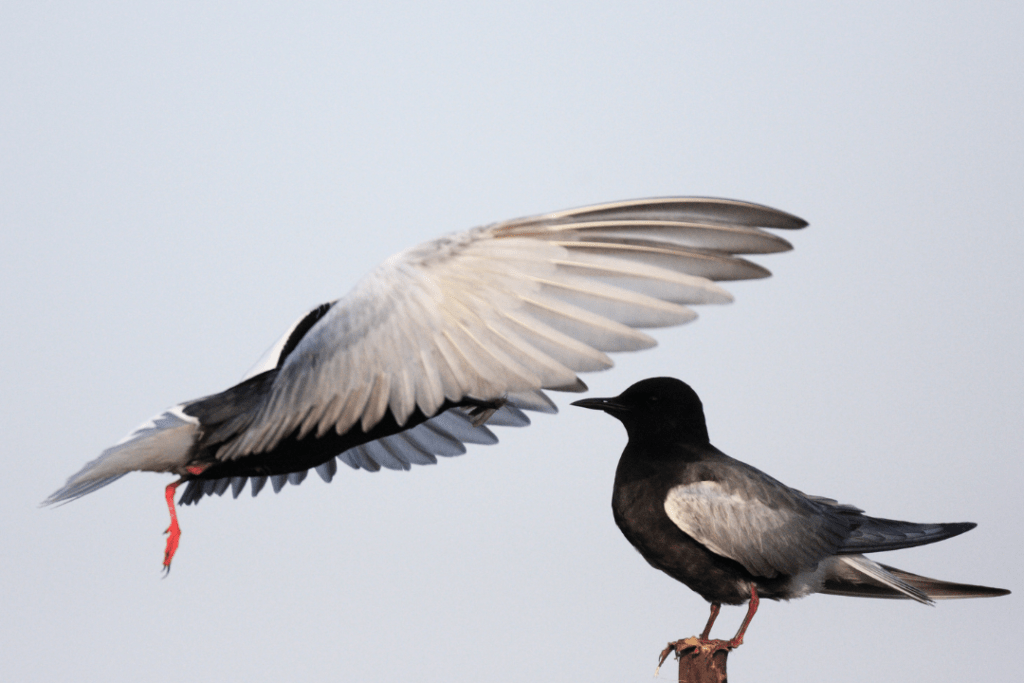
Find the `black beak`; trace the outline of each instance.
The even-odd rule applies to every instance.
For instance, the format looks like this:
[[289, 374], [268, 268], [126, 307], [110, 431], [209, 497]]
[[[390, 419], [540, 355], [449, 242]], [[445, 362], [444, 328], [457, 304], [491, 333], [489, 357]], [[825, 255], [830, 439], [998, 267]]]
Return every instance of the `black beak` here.
[[592, 398], [582, 399], [574, 402], [570, 405], [596, 410], [599, 410], [614, 415], [630, 412], [630, 408], [618, 401], [618, 397], [612, 398]]

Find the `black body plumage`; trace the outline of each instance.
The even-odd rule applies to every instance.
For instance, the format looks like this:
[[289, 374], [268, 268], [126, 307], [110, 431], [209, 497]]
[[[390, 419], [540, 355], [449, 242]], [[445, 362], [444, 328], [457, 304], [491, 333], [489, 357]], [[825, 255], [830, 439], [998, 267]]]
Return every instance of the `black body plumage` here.
[[231, 419], [248, 416], [249, 406], [263, 400], [278, 371], [274, 368], [218, 394], [199, 400], [184, 407], [183, 412], [198, 419], [204, 426], [204, 432], [196, 444], [192, 462], [206, 466], [202, 472], [191, 476], [179, 503], [185, 505], [198, 503], [204, 496], [216, 491], [210, 485], [234, 478], [262, 478], [284, 475], [300, 474], [334, 460], [335, 456], [354, 447], [411, 429], [454, 407], [480, 407], [481, 401], [466, 399], [459, 402], [446, 401], [430, 416], [416, 408], [400, 425], [391, 411], [386, 411], [382, 419], [366, 432], [358, 423], [340, 434], [332, 430], [321, 436], [311, 434], [301, 437], [296, 429], [268, 451], [235, 460], [218, 460], [216, 455], [219, 448], [246, 427], [246, 423], [231, 425]]
[[719, 604], [741, 604], [756, 596], [788, 600], [816, 592], [868, 597], [909, 598], [926, 603], [942, 598], [995, 596], [1009, 593], [1002, 589], [951, 583], [917, 576], [864, 558], [863, 553], [911, 547], [951, 538], [976, 526], [972, 523], [921, 524], [869, 517], [855, 507], [800, 493], [757, 469], [732, 458], [711, 445], [700, 399], [687, 384], [672, 378], [652, 378], [636, 383], [616, 398], [578, 400], [573, 405], [604, 411], [622, 421], [629, 438], [617, 468], [612, 501], [614, 519], [625, 536], [650, 564], [690, 587], [713, 605], [713, 617]]

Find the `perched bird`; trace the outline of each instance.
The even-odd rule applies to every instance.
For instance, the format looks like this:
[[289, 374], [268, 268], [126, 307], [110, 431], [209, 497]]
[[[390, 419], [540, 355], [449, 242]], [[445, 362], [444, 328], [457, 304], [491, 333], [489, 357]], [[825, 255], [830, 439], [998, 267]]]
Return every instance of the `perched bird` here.
[[586, 389], [575, 373], [610, 368], [609, 352], [642, 350], [654, 346], [654, 339], [636, 329], [683, 324], [697, 317], [687, 304], [726, 303], [732, 297], [712, 281], [766, 277], [769, 271], [736, 255], [786, 251], [791, 244], [762, 228], [796, 229], [807, 225], [802, 219], [767, 207], [730, 200], [675, 197], [609, 203], [494, 224], [434, 240], [395, 255], [364, 277], [346, 297], [317, 306], [299, 319], [240, 383], [222, 392], [176, 405], [151, 419], [89, 463], [43, 504], [74, 500], [136, 470], [170, 472], [181, 477], [165, 488], [171, 520], [163, 567], [169, 568], [181, 534], [174, 508], [175, 489], [187, 483], [178, 504], [190, 504], [230, 488], [236, 498], [249, 480], [254, 497], [270, 479], [274, 490], [301, 483], [311, 469], [330, 482], [340, 460], [353, 468], [406, 470], [465, 452], [465, 443], [492, 444], [497, 439], [485, 425], [520, 426], [530, 423], [522, 411], [556, 412], [543, 390], [581, 391]]
[[[947, 539], [976, 527], [973, 523], [922, 524], [870, 517], [855, 507], [792, 489], [757, 469], [722, 453], [710, 443], [701, 401], [691, 387], [677, 379], [664, 377], [641, 380], [615, 398], [587, 398], [572, 405], [606, 412], [622, 422], [629, 438], [617, 467], [612, 500], [613, 517], [624, 535], [651, 565], [691, 588], [711, 603], [711, 615], [699, 639], [728, 649], [739, 646], [761, 598], [790, 600], [814, 593], [883, 598], [908, 598], [928, 605], [939, 599], [1001, 596], [1009, 590], [953, 583], [920, 576], [866, 559], [864, 553], [902, 549]], [[740, 604], [749, 601], [749, 608], [738, 632], [731, 641], [709, 641], [710, 631], [722, 604]]]

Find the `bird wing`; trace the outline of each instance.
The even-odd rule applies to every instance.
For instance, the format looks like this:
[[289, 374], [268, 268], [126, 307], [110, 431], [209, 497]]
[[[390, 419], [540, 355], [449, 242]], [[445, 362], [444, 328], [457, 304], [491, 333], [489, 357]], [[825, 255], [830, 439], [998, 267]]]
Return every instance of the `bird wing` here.
[[928, 544], [947, 539], [965, 532], [975, 527], [976, 523], [917, 523], [861, 516], [858, 519], [858, 526], [852, 530], [840, 549], [840, 553], [864, 553], [894, 550]]
[[799, 218], [763, 206], [717, 199], [665, 198], [606, 204], [500, 223], [437, 239], [393, 256], [361, 280], [347, 296], [307, 314], [254, 372], [277, 368], [268, 391], [203, 436], [207, 443], [221, 443], [216, 458], [229, 460], [270, 451], [288, 435], [342, 433], [357, 425], [367, 432], [389, 412], [401, 426], [416, 409], [433, 416], [446, 401], [502, 399], [510, 394], [528, 395], [543, 389], [584, 390], [576, 373], [611, 367], [607, 352], [648, 349], [655, 340], [636, 329], [681, 324], [697, 316], [687, 305], [729, 302], [732, 296], [712, 281], [764, 277], [768, 271], [735, 255], [790, 250], [790, 244], [760, 227], [799, 228], [807, 224]]
[[[465, 444], [495, 444], [498, 438], [486, 426], [527, 426], [531, 421], [521, 410], [529, 410], [547, 413], [557, 412], [555, 406], [541, 391], [522, 394], [509, 394], [504, 405], [496, 411], [482, 425], [465, 407], [452, 408], [412, 428], [350, 448], [314, 468], [318, 475], [326, 482], [331, 482], [337, 471], [337, 461], [340, 460], [354, 469], [378, 471], [382, 468], [408, 471], [414, 465], [435, 464], [437, 456], [450, 457], [466, 453]], [[276, 494], [287, 484], [298, 485], [308, 476], [308, 469], [287, 474], [256, 476], [238, 476], [190, 480], [179, 501], [183, 505], [198, 503], [204, 495], [223, 495], [230, 487], [235, 498], [240, 495], [247, 481], [252, 480], [251, 491], [255, 498], [269, 480]]]
[[740, 563], [754, 576], [772, 577], [810, 571], [823, 559], [834, 554], [848, 533], [850, 523], [843, 511], [835, 511], [835, 506], [816, 502], [753, 468], [722, 472], [713, 480], [702, 480], [673, 487], [666, 496], [664, 507], [668, 516], [678, 528], [713, 552]]

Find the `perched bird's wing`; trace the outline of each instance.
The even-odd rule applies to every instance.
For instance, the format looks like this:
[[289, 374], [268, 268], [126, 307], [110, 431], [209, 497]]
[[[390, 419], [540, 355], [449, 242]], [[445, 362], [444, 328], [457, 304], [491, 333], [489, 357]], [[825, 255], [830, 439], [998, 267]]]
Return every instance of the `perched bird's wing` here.
[[947, 539], [965, 532], [978, 526], [974, 523], [917, 523], [862, 516], [858, 516], [858, 523], [839, 549], [839, 553], [863, 553], [887, 551], [923, 545]]
[[277, 374], [267, 392], [203, 437], [207, 442], [222, 443], [216, 458], [227, 461], [271, 450], [287, 435], [342, 433], [357, 425], [367, 432], [389, 412], [401, 426], [415, 409], [430, 417], [445, 403], [469, 397], [486, 401], [545, 389], [583, 390], [576, 373], [611, 367], [607, 352], [647, 349], [655, 340], [635, 329], [683, 324], [696, 316], [686, 305], [729, 302], [732, 297], [711, 280], [762, 277], [767, 271], [734, 255], [740, 253], [766, 253], [789, 249], [791, 245], [757, 226], [798, 228], [804, 221], [766, 207], [725, 200], [668, 198], [608, 204], [496, 224], [433, 241], [393, 256], [358, 283], [349, 296], [325, 306], [291, 350], [285, 340], [282, 359], [268, 358], [266, 366], [277, 364]]
[[678, 528], [713, 552], [738, 562], [755, 576], [770, 577], [792, 575], [811, 570], [822, 560], [834, 554], [846, 538], [850, 525], [846, 515], [801, 494], [753, 468], [748, 471], [738, 468], [719, 470], [715, 480], [703, 480], [672, 487], [664, 502], [665, 512]]

